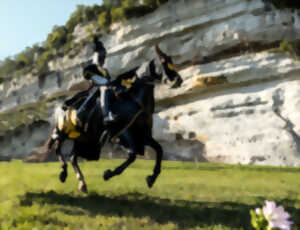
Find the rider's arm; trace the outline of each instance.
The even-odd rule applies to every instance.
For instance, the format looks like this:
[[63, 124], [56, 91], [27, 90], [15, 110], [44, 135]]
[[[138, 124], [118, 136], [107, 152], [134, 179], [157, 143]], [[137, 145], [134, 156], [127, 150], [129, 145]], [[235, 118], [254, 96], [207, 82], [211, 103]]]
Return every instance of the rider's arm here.
[[79, 99], [88, 95], [91, 88], [90, 86], [90, 88], [84, 91], [82, 91], [76, 94], [71, 98], [65, 101], [64, 104], [66, 106], [71, 106], [73, 104]]
[[109, 80], [101, 76], [97, 75], [93, 75], [91, 78], [91, 82], [92, 81], [94, 85], [99, 86], [103, 86], [108, 84], [109, 82]]

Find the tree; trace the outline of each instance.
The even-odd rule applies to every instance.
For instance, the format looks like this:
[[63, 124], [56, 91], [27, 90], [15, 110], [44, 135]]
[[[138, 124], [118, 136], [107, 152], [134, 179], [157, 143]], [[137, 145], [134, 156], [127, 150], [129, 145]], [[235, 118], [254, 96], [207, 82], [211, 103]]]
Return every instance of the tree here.
[[67, 34], [68, 36], [67, 30], [65, 26], [54, 26], [51, 33], [49, 34], [48, 35], [46, 42], [46, 48], [47, 48], [53, 52], [51, 53], [55, 53], [57, 49], [61, 48], [67, 41]]

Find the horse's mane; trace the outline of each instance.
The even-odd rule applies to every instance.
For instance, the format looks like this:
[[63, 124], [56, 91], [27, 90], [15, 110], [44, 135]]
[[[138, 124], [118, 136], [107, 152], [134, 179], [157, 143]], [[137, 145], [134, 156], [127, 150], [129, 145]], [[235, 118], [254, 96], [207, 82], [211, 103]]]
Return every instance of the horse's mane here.
[[136, 71], [140, 68], [138, 67], [140, 66], [136, 67], [128, 71], [117, 76], [115, 80], [113, 81], [118, 82], [119, 82], [125, 79], [128, 79], [134, 77], [132, 76], [136, 76]]

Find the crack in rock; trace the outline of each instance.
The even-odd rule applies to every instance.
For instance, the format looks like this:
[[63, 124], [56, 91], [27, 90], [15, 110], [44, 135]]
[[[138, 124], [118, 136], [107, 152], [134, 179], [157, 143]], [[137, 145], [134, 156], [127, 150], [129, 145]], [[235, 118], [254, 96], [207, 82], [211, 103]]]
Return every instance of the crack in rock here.
[[281, 110], [282, 106], [283, 108], [284, 102], [284, 90], [279, 88], [275, 90], [272, 97], [273, 101], [272, 109], [276, 115], [278, 117], [285, 122], [285, 126], [284, 129], [290, 134], [293, 139], [296, 146], [297, 153], [300, 153], [300, 138], [296, 131], [294, 129], [295, 125], [292, 123], [290, 119], [283, 116], [282, 117]]

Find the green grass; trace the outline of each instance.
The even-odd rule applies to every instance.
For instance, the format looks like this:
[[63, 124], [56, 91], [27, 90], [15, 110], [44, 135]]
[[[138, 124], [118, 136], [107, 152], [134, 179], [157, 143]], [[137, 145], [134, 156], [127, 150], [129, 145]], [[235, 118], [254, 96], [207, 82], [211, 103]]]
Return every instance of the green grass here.
[[59, 182], [58, 177], [60, 167], [59, 163], [31, 164], [14, 161], [10, 163], [0, 163], [0, 229], [36, 229], [81, 229], [134, 230], [144, 229], [148, 230], [161, 229], [169, 230], [174, 229], [251, 229], [249, 210], [263, 205], [264, 199], [273, 200], [282, 205], [292, 215], [292, 219], [295, 223], [294, 229], [299, 229], [300, 223], [300, 168], [243, 166], [235, 166], [209, 163], [197, 164], [185, 162], [163, 162], [163, 170], [152, 190], [146, 187], [145, 177], [152, 172], [154, 161], [148, 161], [138, 160], [121, 175], [106, 182], [102, 179], [103, 172], [108, 168], [112, 169], [120, 164], [122, 160], [101, 160], [97, 162], [80, 162], [89, 190], [88, 196], [77, 191], [77, 182], [73, 170], [70, 166], [67, 181], [63, 184]]

